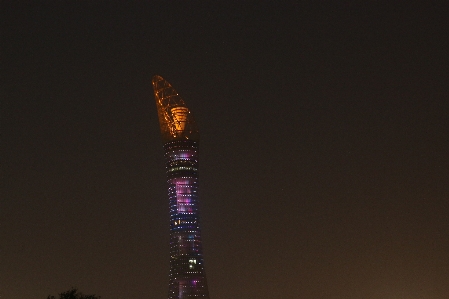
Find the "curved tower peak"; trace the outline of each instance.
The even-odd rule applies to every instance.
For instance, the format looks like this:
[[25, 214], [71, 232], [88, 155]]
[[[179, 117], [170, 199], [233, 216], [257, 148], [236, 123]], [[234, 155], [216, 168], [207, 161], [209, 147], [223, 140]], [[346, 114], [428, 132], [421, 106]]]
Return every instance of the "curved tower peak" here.
[[155, 75], [152, 80], [158, 114], [162, 137], [163, 141], [166, 142], [176, 140], [190, 140], [199, 141], [199, 132], [195, 121], [190, 111], [183, 100], [172, 86], [164, 79], [161, 76]]

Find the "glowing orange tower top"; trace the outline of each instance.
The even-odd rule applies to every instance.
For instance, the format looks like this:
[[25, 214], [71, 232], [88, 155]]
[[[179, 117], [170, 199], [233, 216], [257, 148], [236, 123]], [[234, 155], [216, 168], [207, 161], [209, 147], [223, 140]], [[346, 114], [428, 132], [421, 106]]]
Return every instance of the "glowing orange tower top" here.
[[183, 100], [172, 86], [164, 79], [160, 76], [154, 76], [152, 81], [156, 102], [162, 137], [163, 141], [166, 142], [176, 140], [192, 140], [199, 141], [199, 132], [193, 116]]

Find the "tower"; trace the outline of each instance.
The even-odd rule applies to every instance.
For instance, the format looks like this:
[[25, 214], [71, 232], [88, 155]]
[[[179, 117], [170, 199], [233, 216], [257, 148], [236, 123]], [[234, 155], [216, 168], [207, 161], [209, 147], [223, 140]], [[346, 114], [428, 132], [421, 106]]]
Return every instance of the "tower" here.
[[209, 299], [209, 295], [204, 267], [199, 219], [198, 192], [198, 166], [199, 132], [192, 115], [182, 99], [171, 85], [160, 76], [154, 76], [152, 80], [165, 154], [166, 169], [170, 210], [170, 252], [169, 299], [187, 299], [198, 298]]

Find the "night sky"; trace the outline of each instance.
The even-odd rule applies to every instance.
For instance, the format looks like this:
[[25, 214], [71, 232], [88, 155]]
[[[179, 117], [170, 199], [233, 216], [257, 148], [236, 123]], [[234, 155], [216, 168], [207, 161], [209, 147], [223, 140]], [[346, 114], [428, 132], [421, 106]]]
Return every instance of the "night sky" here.
[[449, 10], [430, 1], [388, 1], [319, 1], [292, 4], [200, 1], [49, 1], [40, 4], [1, 2], [1, 102], [0, 299], [38, 299], [76, 287], [85, 293], [95, 293], [105, 299], [167, 298], [169, 262], [169, 214], [163, 151], [151, 79], [159, 74], [174, 86], [194, 114], [201, 132], [200, 167], [200, 209], [206, 271], [211, 299], [298, 299], [447, 299], [449, 288]]

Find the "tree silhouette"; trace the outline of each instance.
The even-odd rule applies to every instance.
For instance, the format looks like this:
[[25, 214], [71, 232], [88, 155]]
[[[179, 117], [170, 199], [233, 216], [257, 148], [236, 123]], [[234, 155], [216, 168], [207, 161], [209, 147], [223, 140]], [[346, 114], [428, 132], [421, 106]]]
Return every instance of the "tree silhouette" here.
[[49, 295], [47, 298], [48, 299], [100, 299], [101, 297], [102, 296], [90, 295], [85, 295], [80, 292], [75, 288], [72, 288], [72, 289], [62, 293], [60, 293], [58, 298], [54, 296]]

